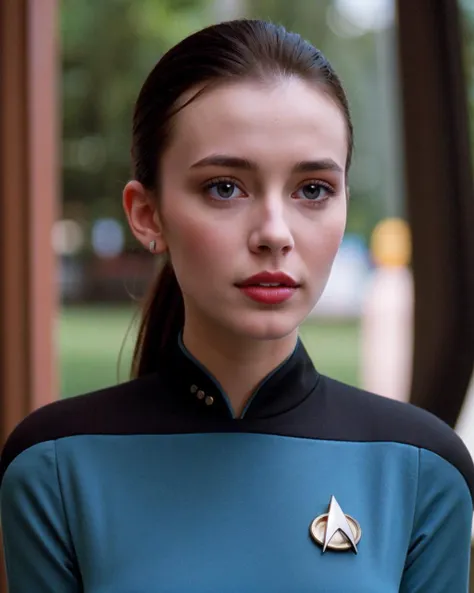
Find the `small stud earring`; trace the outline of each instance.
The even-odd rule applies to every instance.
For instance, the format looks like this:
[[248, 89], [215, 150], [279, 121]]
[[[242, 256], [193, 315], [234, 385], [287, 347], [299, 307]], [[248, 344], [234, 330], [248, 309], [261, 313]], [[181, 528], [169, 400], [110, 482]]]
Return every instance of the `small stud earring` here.
[[151, 240], [149, 244], [149, 251], [152, 253], [154, 253], [156, 249], [156, 240]]

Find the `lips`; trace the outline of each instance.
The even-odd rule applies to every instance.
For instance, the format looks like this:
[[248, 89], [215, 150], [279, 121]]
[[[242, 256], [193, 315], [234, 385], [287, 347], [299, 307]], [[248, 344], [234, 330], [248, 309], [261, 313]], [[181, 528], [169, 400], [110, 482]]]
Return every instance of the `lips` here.
[[278, 305], [290, 299], [295, 293], [299, 286], [297, 282], [285, 273], [281, 272], [263, 272], [246, 279], [244, 282], [237, 285], [240, 290], [250, 299], [266, 305]]
[[241, 283], [236, 285], [241, 288], [256, 286], [262, 286], [266, 288], [296, 288], [300, 285], [292, 278], [283, 272], [262, 272], [250, 277]]

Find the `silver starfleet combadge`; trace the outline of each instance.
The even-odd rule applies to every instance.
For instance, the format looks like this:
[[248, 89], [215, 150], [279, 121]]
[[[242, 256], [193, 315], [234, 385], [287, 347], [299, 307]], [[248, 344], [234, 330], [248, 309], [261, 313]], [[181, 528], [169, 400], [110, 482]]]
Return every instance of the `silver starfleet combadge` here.
[[329, 506], [328, 513], [319, 516], [313, 520], [310, 526], [310, 533], [313, 540], [323, 548], [323, 554], [327, 549], [337, 551], [346, 551], [351, 549], [357, 554], [358, 552], [357, 547], [362, 535], [361, 527], [357, 521], [349, 515], [345, 515], [334, 496], [332, 495]]

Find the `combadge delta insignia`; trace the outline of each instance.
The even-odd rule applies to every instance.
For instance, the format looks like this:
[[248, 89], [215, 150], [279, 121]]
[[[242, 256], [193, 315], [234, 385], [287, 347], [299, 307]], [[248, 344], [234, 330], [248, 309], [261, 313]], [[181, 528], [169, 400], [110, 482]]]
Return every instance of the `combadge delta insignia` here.
[[323, 548], [323, 554], [327, 549], [337, 551], [346, 551], [352, 549], [355, 554], [358, 554], [357, 545], [361, 538], [362, 532], [359, 523], [352, 517], [344, 514], [340, 506], [334, 496], [332, 495], [329, 506], [328, 513], [319, 516], [313, 520], [310, 526], [310, 533], [313, 540]]

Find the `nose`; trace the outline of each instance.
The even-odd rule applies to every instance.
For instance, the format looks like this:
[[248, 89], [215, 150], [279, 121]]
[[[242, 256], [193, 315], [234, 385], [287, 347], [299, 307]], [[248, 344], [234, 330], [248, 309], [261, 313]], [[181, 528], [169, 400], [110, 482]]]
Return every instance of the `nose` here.
[[285, 215], [284, 207], [280, 204], [261, 207], [258, 212], [252, 212], [253, 223], [252, 230], [249, 237], [249, 244], [250, 250], [254, 253], [280, 254], [284, 255], [290, 252], [294, 247], [294, 240], [287, 221]]

